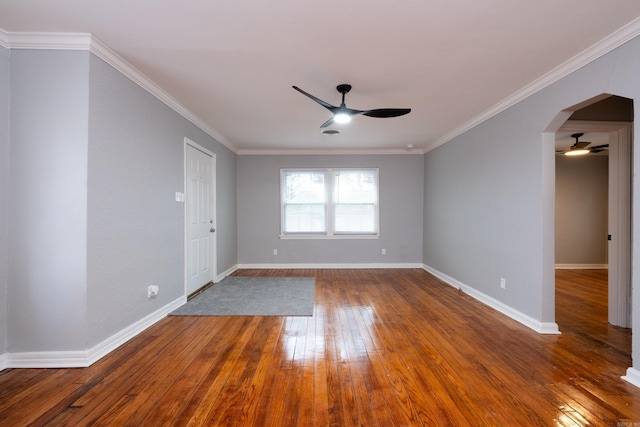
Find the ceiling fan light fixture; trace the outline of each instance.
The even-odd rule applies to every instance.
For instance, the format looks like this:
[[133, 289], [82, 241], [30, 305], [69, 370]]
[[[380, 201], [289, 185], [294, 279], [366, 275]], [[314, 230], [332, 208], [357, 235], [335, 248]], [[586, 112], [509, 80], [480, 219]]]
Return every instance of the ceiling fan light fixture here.
[[342, 113], [339, 113], [335, 114], [333, 118], [334, 122], [342, 124], [351, 122], [351, 117], [349, 114], [341, 112]]
[[572, 149], [564, 153], [565, 155], [570, 156], [576, 156], [585, 155], [591, 152], [590, 151], [589, 149]]
[[409, 108], [383, 108], [368, 110], [357, 110], [346, 107], [345, 100], [345, 95], [353, 88], [348, 84], [341, 84], [336, 87], [338, 92], [343, 96], [339, 106], [335, 106], [324, 101], [308, 93], [296, 86], [291, 86], [296, 90], [330, 111], [334, 115], [319, 127], [325, 128], [335, 123], [342, 124], [347, 123], [351, 121], [352, 116], [361, 115], [370, 117], [381, 118], [399, 117], [407, 114], [412, 110]]

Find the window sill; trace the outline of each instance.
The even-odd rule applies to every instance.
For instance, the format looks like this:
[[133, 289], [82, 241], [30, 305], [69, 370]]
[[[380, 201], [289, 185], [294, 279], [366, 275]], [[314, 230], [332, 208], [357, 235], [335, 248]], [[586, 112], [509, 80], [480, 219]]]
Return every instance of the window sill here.
[[333, 235], [309, 235], [302, 234], [298, 235], [281, 235], [278, 237], [282, 240], [345, 240], [368, 239], [379, 239], [380, 235], [351, 235], [347, 234]]

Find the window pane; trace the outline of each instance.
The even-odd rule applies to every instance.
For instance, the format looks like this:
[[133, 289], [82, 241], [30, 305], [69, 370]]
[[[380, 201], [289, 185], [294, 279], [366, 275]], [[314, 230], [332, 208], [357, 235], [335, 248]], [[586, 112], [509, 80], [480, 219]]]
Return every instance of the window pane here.
[[325, 232], [325, 212], [324, 205], [300, 204], [290, 204], [285, 206], [285, 215], [284, 219], [285, 225], [285, 232], [291, 233], [302, 232]]
[[292, 203], [325, 203], [325, 178], [323, 173], [313, 172], [287, 172], [285, 175], [285, 189], [284, 200], [285, 204]]
[[377, 192], [376, 171], [370, 170], [343, 170], [334, 172], [334, 211], [335, 233], [355, 233], [372, 234], [377, 232], [376, 210]]
[[335, 205], [335, 229], [336, 233], [352, 233], [356, 232], [367, 233], [375, 233], [375, 206], [371, 204], [355, 204], [347, 205], [345, 204]]
[[378, 169], [312, 169], [292, 170], [282, 169], [282, 234], [321, 234], [329, 236], [340, 234], [374, 235], [378, 233]]
[[286, 172], [284, 175], [284, 184], [283, 191], [284, 204], [283, 233], [322, 233], [326, 232], [325, 207], [325, 174], [322, 172]]
[[335, 174], [335, 203], [375, 203], [377, 196], [375, 177], [375, 171], [337, 171]]

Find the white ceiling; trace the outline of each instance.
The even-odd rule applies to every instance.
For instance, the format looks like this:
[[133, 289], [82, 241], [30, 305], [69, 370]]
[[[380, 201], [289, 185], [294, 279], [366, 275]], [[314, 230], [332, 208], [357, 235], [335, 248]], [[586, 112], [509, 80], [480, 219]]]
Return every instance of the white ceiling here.
[[[7, 32], [57, 32], [90, 33], [139, 70], [220, 135], [225, 143], [241, 153], [272, 149], [404, 149], [409, 144], [425, 150], [448, 140], [548, 75], [626, 25], [626, 34], [639, 28], [640, 0], [323, 0], [227, 0], [0, 0], [0, 28]], [[320, 135], [319, 126], [331, 116], [327, 110], [290, 88], [293, 84], [336, 106], [341, 97], [334, 87], [342, 82], [354, 85], [346, 100], [347, 107], [363, 110], [377, 108], [412, 108], [412, 112], [404, 117], [382, 119], [358, 116], [336, 136]]]

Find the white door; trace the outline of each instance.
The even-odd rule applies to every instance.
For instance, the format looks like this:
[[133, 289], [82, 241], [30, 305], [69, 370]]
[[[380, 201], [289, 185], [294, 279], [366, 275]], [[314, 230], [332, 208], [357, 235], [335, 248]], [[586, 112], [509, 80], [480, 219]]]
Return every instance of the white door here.
[[609, 133], [609, 206], [608, 225], [609, 229], [608, 262], [608, 315], [609, 323], [616, 326], [631, 328], [631, 175], [631, 158], [632, 142], [631, 129], [628, 125]]
[[185, 144], [186, 172], [185, 194], [186, 212], [186, 294], [189, 295], [215, 279], [215, 272], [215, 176], [215, 158], [213, 154], [198, 148], [189, 142]]

